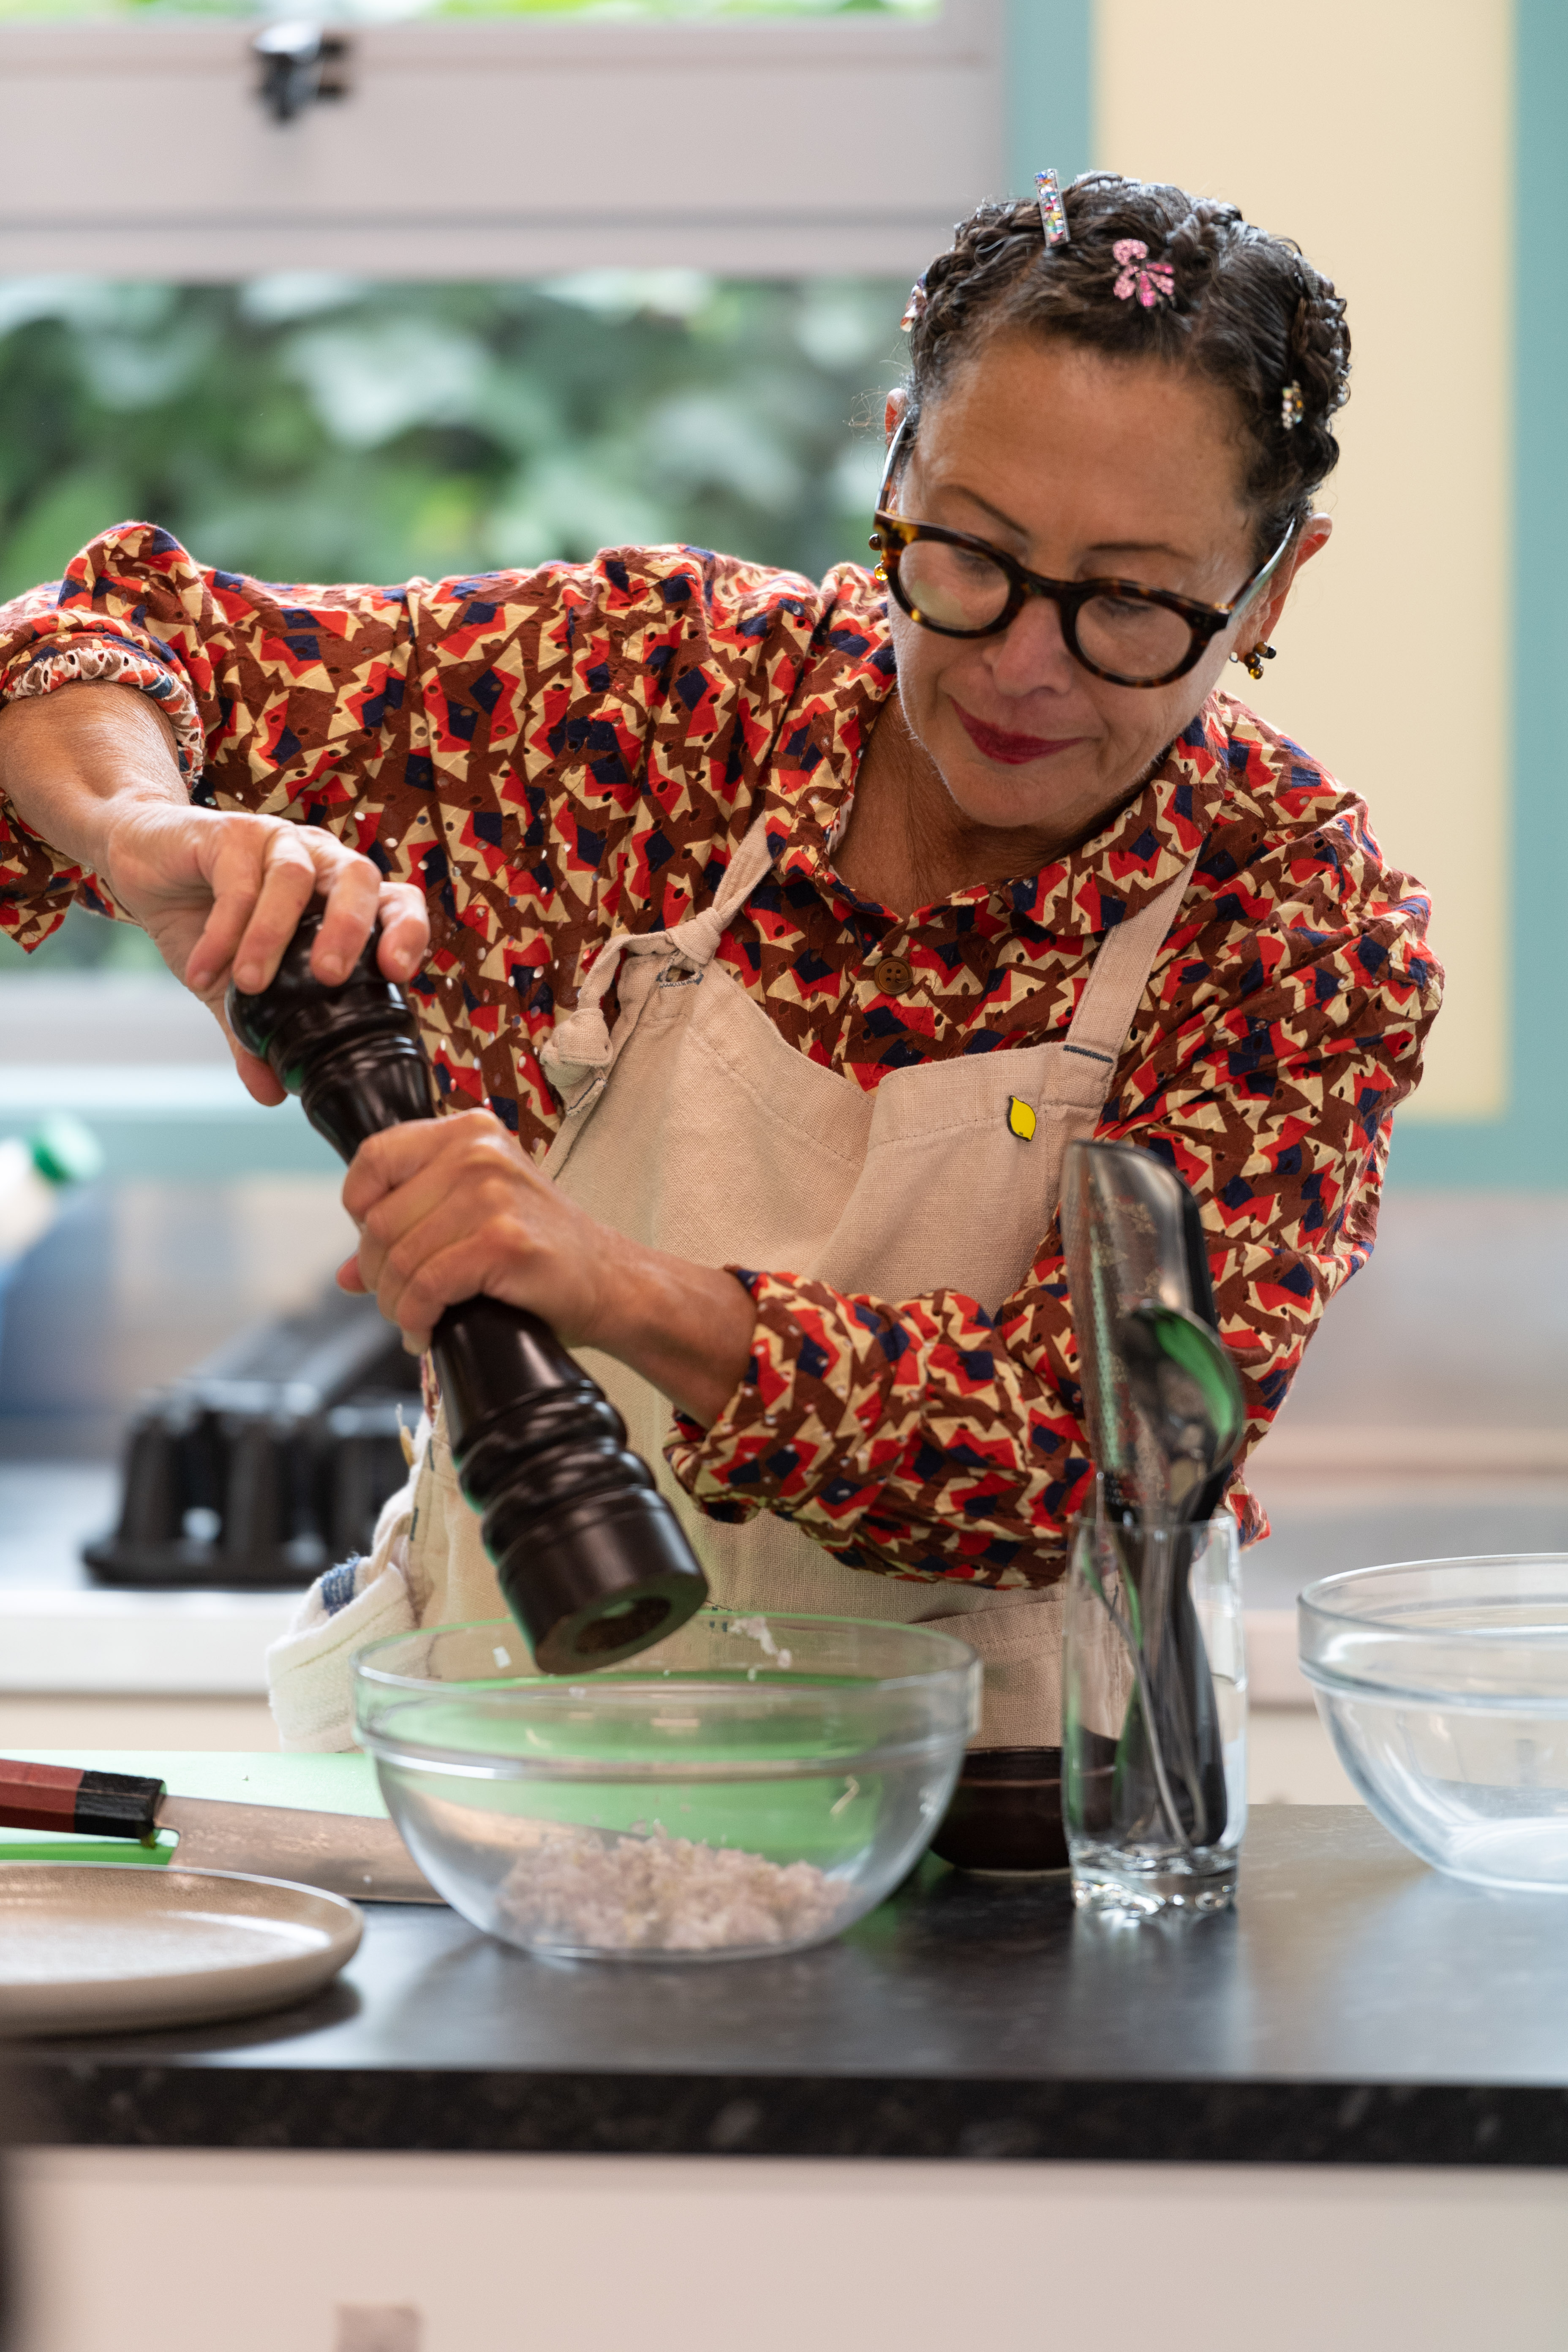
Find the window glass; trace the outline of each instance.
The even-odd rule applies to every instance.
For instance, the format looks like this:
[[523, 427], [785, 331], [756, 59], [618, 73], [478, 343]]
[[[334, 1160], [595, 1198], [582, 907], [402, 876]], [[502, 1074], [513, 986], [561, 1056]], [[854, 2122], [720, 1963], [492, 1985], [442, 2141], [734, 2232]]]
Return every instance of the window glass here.
[[[899, 320], [908, 287], [888, 280], [738, 281], [676, 270], [599, 271], [538, 283], [408, 285], [294, 273], [223, 288], [66, 278], [0, 281], [0, 595], [56, 577], [89, 537], [124, 518], [161, 522], [206, 563], [283, 581], [395, 580], [587, 557], [603, 544], [685, 541], [818, 577], [836, 561], [863, 561], [880, 461], [882, 397], [903, 366]], [[79, 912], [32, 960], [0, 940], [0, 974], [100, 961], [114, 970], [157, 963], [149, 943], [124, 927]]]

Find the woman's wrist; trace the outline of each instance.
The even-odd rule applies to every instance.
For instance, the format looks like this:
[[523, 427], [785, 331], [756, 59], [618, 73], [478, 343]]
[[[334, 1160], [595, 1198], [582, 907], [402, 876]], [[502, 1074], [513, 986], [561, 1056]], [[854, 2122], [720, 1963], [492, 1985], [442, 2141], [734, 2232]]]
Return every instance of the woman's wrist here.
[[603, 1228], [607, 1246], [599, 1272], [603, 1300], [586, 1343], [616, 1357], [665, 1394], [680, 1412], [707, 1428], [718, 1420], [748, 1370], [756, 1317], [751, 1297], [731, 1273], [649, 1249]]

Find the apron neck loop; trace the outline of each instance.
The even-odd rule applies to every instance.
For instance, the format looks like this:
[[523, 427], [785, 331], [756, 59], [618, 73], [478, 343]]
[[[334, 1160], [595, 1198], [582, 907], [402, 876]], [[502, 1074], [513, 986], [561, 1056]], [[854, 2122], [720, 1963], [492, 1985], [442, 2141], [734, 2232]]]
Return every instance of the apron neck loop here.
[[667, 943], [670, 953], [700, 971], [711, 961], [725, 929], [773, 867], [775, 856], [768, 839], [766, 813], [754, 821], [731, 857], [710, 905], [661, 935], [655, 935], [645, 943], [651, 950], [660, 939]]

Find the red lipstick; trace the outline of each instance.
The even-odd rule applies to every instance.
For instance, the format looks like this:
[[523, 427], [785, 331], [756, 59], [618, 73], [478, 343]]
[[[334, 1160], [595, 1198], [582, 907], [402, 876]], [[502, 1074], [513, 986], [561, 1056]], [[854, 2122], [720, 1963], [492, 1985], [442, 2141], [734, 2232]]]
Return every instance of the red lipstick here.
[[1044, 739], [1007, 731], [987, 724], [953, 701], [952, 707], [970, 739], [985, 758], [1005, 764], [1024, 764], [1060, 751], [1083, 739], [1079, 738]]

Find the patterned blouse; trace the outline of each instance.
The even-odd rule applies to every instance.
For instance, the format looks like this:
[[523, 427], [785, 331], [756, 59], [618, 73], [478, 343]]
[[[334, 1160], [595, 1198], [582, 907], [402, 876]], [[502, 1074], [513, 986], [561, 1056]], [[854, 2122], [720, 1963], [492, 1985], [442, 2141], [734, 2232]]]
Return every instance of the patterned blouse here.
[[[765, 809], [778, 863], [721, 942], [721, 956], [792, 1045], [871, 1089], [887, 1071], [966, 1052], [1005, 1052], [1065, 1033], [1100, 940], [1201, 855], [1178, 924], [1157, 958], [1097, 1132], [1158, 1151], [1200, 1200], [1223, 1333], [1245, 1378], [1255, 1441], [1279, 1408], [1324, 1303], [1369, 1255], [1394, 1107], [1414, 1086], [1441, 987], [1421, 887], [1384, 866], [1363, 803], [1247, 709], [1216, 691], [1141, 793], [1087, 844], [1030, 876], [964, 890], [907, 919], [857, 896], [835, 876], [830, 846], [894, 667], [883, 593], [862, 569], [839, 566], [821, 586], [685, 547], [606, 551], [592, 563], [381, 588], [281, 587], [203, 568], [163, 530], [130, 523], [92, 542], [63, 580], [0, 609], [0, 695], [42, 693], [77, 677], [121, 677], [153, 693], [174, 723], [196, 801], [326, 826], [427, 896], [434, 945], [416, 992], [440, 1093], [452, 1107], [487, 1104], [531, 1152], [542, 1153], [561, 1118], [538, 1052], [611, 929], [669, 927], [705, 903], [754, 814]], [[783, 1266], [742, 1274], [758, 1309], [750, 1368], [711, 1428], [675, 1418], [668, 1457], [689, 1491], [717, 1517], [779, 1510], [847, 1561], [878, 1571], [1010, 1587], [1050, 1582], [1091, 1481], [1059, 1234], [1053, 1224], [1024, 1284], [992, 1318], [955, 1291], [896, 1300], [846, 1297]], [[103, 886], [49, 850], [0, 802], [0, 922], [26, 947], [44, 940], [74, 898], [111, 913]], [[1239, 1479], [1229, 1498], [1248, 1538], [1267, 1525]]]

